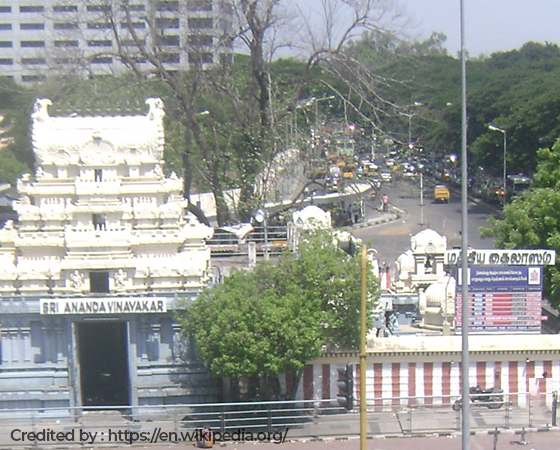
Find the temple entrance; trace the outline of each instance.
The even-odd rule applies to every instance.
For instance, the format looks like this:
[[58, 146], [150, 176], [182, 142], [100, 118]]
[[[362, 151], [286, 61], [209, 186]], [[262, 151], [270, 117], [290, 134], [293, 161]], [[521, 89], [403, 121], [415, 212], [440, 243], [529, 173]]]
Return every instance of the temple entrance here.
[[93, 321], [76, 323], [77, 332], [78, 357], [80, 368], [81, 399], [83, 406], [130, 406], [130, 383], [128, 357], [128, 335], [126, 322]]

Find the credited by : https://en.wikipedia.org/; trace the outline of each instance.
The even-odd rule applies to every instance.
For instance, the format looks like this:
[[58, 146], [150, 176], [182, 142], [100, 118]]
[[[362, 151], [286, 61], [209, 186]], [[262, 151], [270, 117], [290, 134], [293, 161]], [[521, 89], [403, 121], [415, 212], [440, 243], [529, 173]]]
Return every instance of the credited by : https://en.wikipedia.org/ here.
[[139, 431], [116, 429], [109, 429], [105, 431], [89, 431], [79, 428], [72, 429], [67, 431], [58, 431], [48, 428], [36, 431], [27, 431], [17, 428], [13, 429], [10, 434], [11, 440], [15, 442], [46, 443], [68, 443], [77, 442], [87, 444], [118, 442], [125, 442], [130, 444], [139, 443], [148, 443], [152, 444], [161, 443], [194, 442], [209, 441], [213, 443], [230, 442], [268, 442], [278, 444], [285, 442], [289, 430], [279, 431], [248, 431], [244, 429], [237, 429], [223, 432], [206, 429], [198, 429], [191, 431], [164, 431], [159, 426], [151, 430]]

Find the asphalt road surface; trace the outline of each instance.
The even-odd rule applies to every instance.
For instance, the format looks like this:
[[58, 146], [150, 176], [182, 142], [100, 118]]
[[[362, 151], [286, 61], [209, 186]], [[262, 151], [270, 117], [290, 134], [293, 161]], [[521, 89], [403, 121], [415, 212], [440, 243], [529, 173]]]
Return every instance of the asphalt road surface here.
[[[352, 234], [359, 238], [378, 251], [378, 258], [381, 263], [385, 262], [390, 265], [404, 252], [410, 248], [410, 237], [424, 229], [430, 228], [447, 237], [448, 248], [460, 247], [462, 238], [461, 229], [461, 202], [459, 193], [454, 190], [451, 194], [451, 199], [449, 203], [433, 203], [433, 184], [428, 181], [424, 183], [423, 207], [421, 206], [419, 182], [415, 181], [400, 180], [383, 186], [379, 191], [378, 197], [387, 193], [392, 210], [398, 212], [399, 218], [391, 222], [354, 230]], [[495, 207], [480, 202], [469, 200], [468, 205], [468, 245], [472, 248], [482, 249], [495, 248], [493, 239], [483, 239], [479, 231], [480, 227], [491, 227], [487, 219], [496, 213]], [[372, 219], [381, 214], [376, 210], [380, 205], [378, 198], [370, 201], [366, 204], [366, 218]]]

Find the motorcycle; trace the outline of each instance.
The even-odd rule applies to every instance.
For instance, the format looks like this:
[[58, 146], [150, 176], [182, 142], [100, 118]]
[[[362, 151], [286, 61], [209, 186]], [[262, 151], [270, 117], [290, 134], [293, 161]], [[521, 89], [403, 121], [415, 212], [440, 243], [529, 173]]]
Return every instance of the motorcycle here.
[[[482, 389], [479, 385], [469, 387], [469, 394], [470, 402], [473, 403], [477, 402], [490, 409], [500, 409], [504, 404], [503, 390], [497, 387], [493, 387], [488, 389]], [[462, 398], [458, 398], [452, 406], [453, 411], [459, 411], [462, 407]]]

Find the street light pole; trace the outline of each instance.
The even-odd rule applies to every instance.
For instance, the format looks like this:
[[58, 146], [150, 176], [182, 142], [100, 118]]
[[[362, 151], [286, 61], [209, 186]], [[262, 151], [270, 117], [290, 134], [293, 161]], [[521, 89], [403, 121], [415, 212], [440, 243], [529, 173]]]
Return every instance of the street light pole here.
[[[322, 101], [325, 101], [330, 100], [335, 98], [335, 96], [325, 96], [327, 97], [317, 98], [314, 97], [310, 100], [314, 103], [315, 115], [314, 133], [313, 137], [312, 148], [315, 149], [317, 143], [318, 129], [318, 103]], [[313, 156], [318, 156], [314, 154]]]
[[360, 450], [367, 450], [367, 410], [366, 381], [367, 372], [366, 367], [367, 352], [366, 347], [367, 323], [367, 248], [365, 244], [362, 244], [361, 255], [361, 328], [360, 351], [359, 362], [360, 360]]
[[268, 241], [267, 218], [268, 213], [266, 209], [258, 209], [255, 213], [254, 217], [256, 221], [263, 224], [264, 236], [264, 260], [267, 261], [269, 260]]
[[467, 158], [467, 106], [466, 83], [466, 64], [464, 0], [460, 0], [461, 71], [461, 179], [461, 210], [462, 221], [461, 252], [462, 256], [461, 267], [462, 284], [461, 291], [462, 302], [461, 309], [461, 370], [462, 414], [461, 420], [462, 442], [462, 450], [470, 450], [470, 412], [469, 389], [469, 371], [470, 367], [469, 342], [470, 300], [468, 294], [468, 216], [467, 197], [468, 193], [467, 186], [468, 181]]
[[506, 130], [495, 126], [491, 124], [488, 127], [490, 130], [499, 132], [503, 134], [503, 195], [502, 202], [504, 205], [506, 200], [507, 186], [507, 169], [506, 165], [507, 147], [507, 134]]
[[424, 224], [424, 199], [423, 174], [423, 170], [424, 169], [420, 170], [420, 225], [423, 226]]
[[[413, 148], [412, 137], [412, 129], [411, 131], [412, 123], [412, 118], [414, 114], [410, 108], [409, 111], [407, 115], [408, 119], [408, 146], [409, 148]], [[422, 102], [414, 101], [412, 105], [410, 106], [415, 107], [423, 106]]]

